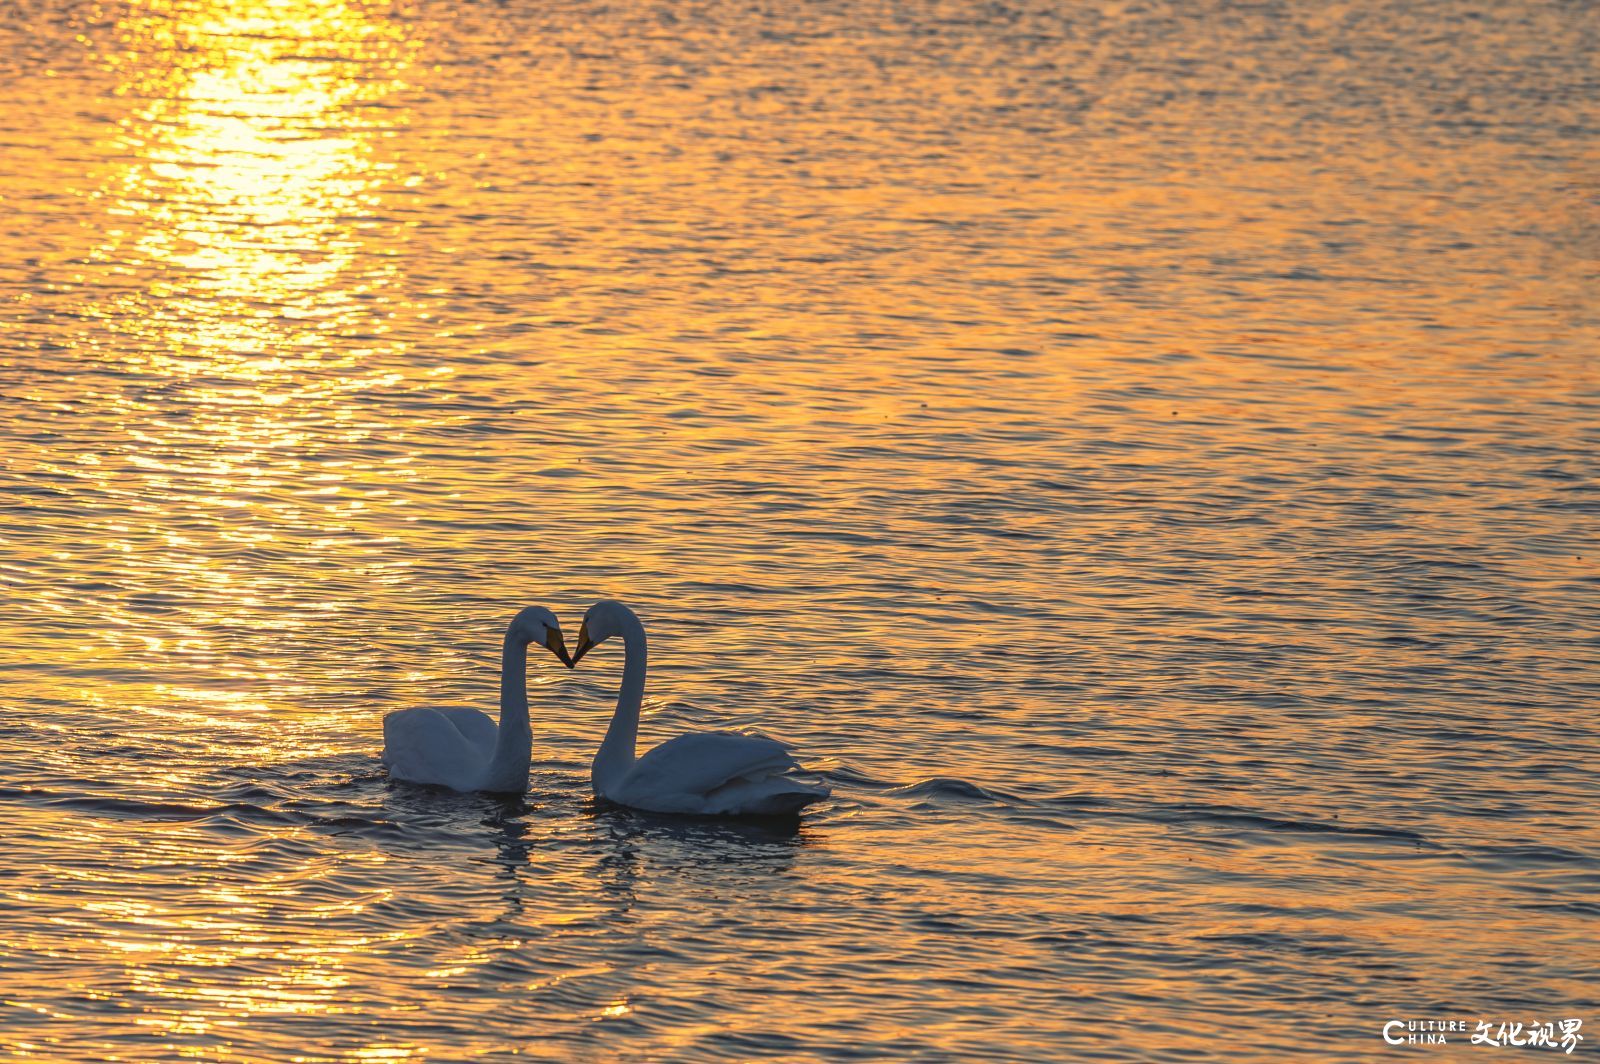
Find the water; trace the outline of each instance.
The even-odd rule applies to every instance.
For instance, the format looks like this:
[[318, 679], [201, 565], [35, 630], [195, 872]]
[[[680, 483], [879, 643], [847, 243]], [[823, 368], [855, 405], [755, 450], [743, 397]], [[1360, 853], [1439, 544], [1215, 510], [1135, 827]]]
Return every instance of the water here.
[[[15, 1060], [1343, 1060], [1494, 1055], [1482, 1046], [1387, 1050], [1388, 1019], [1599, 1020], [1596, 555], [1597, 8], [1576, 2], [820, 3], [24, 0], [0, 12], [0, 564], [5, 717], [0, 725], [0, 1052]], [[653, 635], [646, 743], [692, 728], [757, 728], [791, 741], [836, 792], [797, 827], [656, 819], [593, 806], [586, 770], [607, 718], [621, 655], [607, 646], [571, 674], [543, 655], [531, 667], [536, 763], [522, 802], [389, 785], [378, 761], [382, 712], [421, 704], [494, 706], [500, 631], [529, 602], [576, 621], [602, 595], [633, 603]]]

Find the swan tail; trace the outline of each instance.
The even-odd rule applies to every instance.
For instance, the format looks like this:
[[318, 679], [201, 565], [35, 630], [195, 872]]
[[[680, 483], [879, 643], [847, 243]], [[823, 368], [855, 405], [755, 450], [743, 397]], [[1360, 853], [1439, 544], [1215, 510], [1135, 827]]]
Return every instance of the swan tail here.
[[797, 788], [774, 793], [761, 800], [751, 811], [752, 815], [771, 816], [790, 816], [799, 814], [804, 808], [829, 796], [831, 791], [826, 788]]
[[797, 814], [806, 807], [829, 796], [832, 790], [825, 786], [805, 784], [787, 776], [777, 773], [755, 777], [744, 777], [729, 781], [706, 796], [707, 811], [723, 815], [788, 816]]

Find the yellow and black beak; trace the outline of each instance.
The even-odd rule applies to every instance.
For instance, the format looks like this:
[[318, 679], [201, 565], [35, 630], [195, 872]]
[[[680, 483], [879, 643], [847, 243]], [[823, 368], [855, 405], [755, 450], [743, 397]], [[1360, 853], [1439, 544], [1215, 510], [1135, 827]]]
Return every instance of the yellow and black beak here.
[[580, 627], [576, 649], [569, 667], [574, 667], [595, 644], [588, 635], [586, 621]]
[[570, 669], [575, 667], [576, 662], [574, 658], [570, 657], [564, 644], [564, 638], [559, 628], [549, 628], [547, 632], [547, 639], [546, 646], [551, 651]]

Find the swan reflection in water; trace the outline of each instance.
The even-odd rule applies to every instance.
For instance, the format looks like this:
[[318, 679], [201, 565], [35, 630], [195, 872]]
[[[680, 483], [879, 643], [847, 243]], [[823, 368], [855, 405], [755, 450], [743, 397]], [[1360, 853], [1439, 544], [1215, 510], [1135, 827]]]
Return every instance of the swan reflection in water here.
[[654, 814], [578, 795], [569, 782], [535, 767], [533, 788], [527, 795], [453, 794], [390, 783], [383, 802], [388, 821], [400, 829], [400, 857], [413, 864], [429, 855], [438, 875], [451, 881], [450, 891], [462, 890], [460, 847], [469, 848], [468, 866], [491, 867], [499, 906], [484, 926], [516, 925], [529, 899], [537, 899], [531, 913], [548, 913], [552, 908], [566, 914], [553, 924], [543, 916], [518, 929], [524, 939], [540, 925], [567, 930], [577, 927], [601, 929], [628, 916], [643, 897], [647, 909], [652, 895], [680, 899], [686, 893], [713, 892], [739, 907], [743, 894], [781, 895], [797, 884], [793, 874], [797, 856], [816, 833], [796, 818], [745, 819]]
[[428, 933], [408, 939], [407, 949], [437, 996], [478, 998], [485, 992], [513, 989], [522, 1003], [516, 1015], [588, 1025], [592, 1021], [635, 1023], [628, 1015], [658, 991], [663, 969], [698, 953], [709, 939], [729, 934], [730, 913], [761, 920], [793, 911], [810, 896], [797, 860], [816, 834], [795, 820], [749, 821], [650, 814], [594, 801], [572, 778], [568, 765], [554, 770], [535, 763], [529, 795], [452, 794], [388, 784], [384, 812], [399, 831], [381, 836], [383, 848], [405, 868], [406, 897], [395, 902], [432, 925]]

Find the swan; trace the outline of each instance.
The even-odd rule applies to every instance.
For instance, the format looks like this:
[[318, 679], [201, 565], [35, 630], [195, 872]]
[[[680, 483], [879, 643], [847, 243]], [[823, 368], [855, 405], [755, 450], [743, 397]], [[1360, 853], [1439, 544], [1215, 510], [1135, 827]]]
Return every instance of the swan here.
[[635, 746], [646, 673], [646, 636], [637, 614], [620, 602], [605, 599], [592, 606], [585, 614], [572, 660], [574, 668], [589, 651], [611, 637], [621, 635], [625, 648], [624, 669], [615, 712], [592, 766], [591, 779], [595, 795], [617, 804], [657, 813], [772, 816], [791, 815], [832, 793], [827, 787], [808, 785], [787, 775], [799, 766], [785, 744], [766, 738], [726, 732], [689, 733], [669, 740], [635, 759]]
[[387, 713], [383, 719], [384, 747], [382, 758], [391, 778], [447, 787], [462, 792], [526, 793], [528, 785], [531, 739], [526, 688], [527, 645], [535, 642], [549, 650], [570, 669], [575, 663], [568, 655], [557, 618], [549, 610], [535, 606], [520, 611], [510, 623], [504, 639], [500, 694], [500, 718], [498, 726], [487, 714], [472, 708], [415, 708]]

